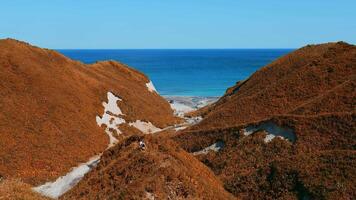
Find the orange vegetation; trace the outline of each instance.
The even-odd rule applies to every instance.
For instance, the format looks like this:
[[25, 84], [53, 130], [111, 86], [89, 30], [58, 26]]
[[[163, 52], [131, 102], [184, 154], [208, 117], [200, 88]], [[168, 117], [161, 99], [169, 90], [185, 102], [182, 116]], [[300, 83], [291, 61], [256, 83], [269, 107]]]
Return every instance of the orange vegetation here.
[[227, 90], [227, 92], [219, 101], [212, 105], [199, 111], [197, 114], [201, 114], [206, 117], [201, 123], [191, 128], [195, 129], [218, 128], [232, 126], [260, 120], [277, 115], [290, 113], [313, 114], [332, 112], [343, 112], [345, 109], [350, 110], [355, 104], [354, 96], [356, 73], [356, 47], [342, 42], [317, 45], [309, 45], [293, 52], [275, 61], [259, 70], [246, 80]]
[[[356, 46], [340, 42], [320, 45], [307, 46], [277, 60], [258, 71], [248, 79], [227, 90], [226, 94], [219, 101], [192, 114], [197, 115], [202, 114], [206, 117], [201, 123], [175, 135], [174, 139], [188, 152], [195, 152], [221, 140], [225, 145], [221, 151], [196, 156], [204, 163], [223, 181], [226, 190], [243, 199], [356, 199], [356, 192], [356, 150], [356, 115], [355, 111], [356, 99], [355, 87], [356, 69]], [[292, 129], [296, 137], [295, 143], [277, 138], [268, 143], [263, 140], [268, 133], [263, 130], [257, 130], [254, 134], [247, 136], [243, 134], [246, 127], [261, 124], [266, 122], [271, 122], [281, 127], [286, 127]]]
[[[62, 199], [148, 199], [152, 198], [161, 199], [236, 199], [224, 190], [220, 182], [210, 170], [191, 155], [190, 155], [171, 141], [159, 136], [148, 136], [132, 136], [124, 140], [104, 153], [99, 164], [93, 171], [89, 172], [81, 182], [70, 191], [63, 196]], [[146, 150], [141, 150], [138, 144], [140, 140], [144, 140], [146, 144]]]
[[[139, 130], [125, 123], [120, 125], [120, 130], [124, 132], [121, 136], [118, 144], [104, 151], [98, 166], [91, 171], [73, 188], [60, 198], [65, 199], [251, 199], [356, 199], [356, 169], [356, 114], [355, 109], [356, 47], [342, 42], [317, 45], [309, 45], [287, 55], [262, 68], [249, 78], [228, 89], [225, 95], [215, 103], [190, 114], [205, 116], [202, 122], [177, 133], [172, 130], [166, 130], [156, 134], [144, 136]], [[123, 100], [117, 103], [124, 114], [123, 118], [129, 123], [137, 120], [148, 121], [161, 128], [178, 122], [166, 101], [155, 92], [149, 92], [145, 84], [149, 82], [146, 76], [135, 70], [116, 62], [110, 61], [87, 65], [69, 59], [54, 51], [41, 49], [15, 40], [0, 40], [0, 47], [0, 144], [0, 175], [7, 177], [21, 177], [28, 183], [35, 184], [56, 178], [81, 162], [107, 148], [108, 139], [102, 128], [96, 126], [95, 117], [103, 113], [102, 101], [106, 101], [106, 93], [110, 91]], [[276, 137], [267, 142], [266, 137], [273, 131], [261, 128], [263, 124], [271, 124], [281, 129], [292, 130], [294, 141]], [[218, 142], [223, 145], [222, 149], [201, 154], [191, 154]], [[145, 140], [147, 146], [144, 151], [138, 147], [139, 140]], [[251, 132], [246, 134], [252, 127], [260, 127]]]
[[31, 190], [31, 186], [20, 181], [21, 180], [16, 180], [10, 179], [12, 180], [8, 180], [0, 181], [0, 199], [3, 200], [50, 200], [47, 198], [43, 197], [36, 193]]
[[109, 143], [107, 134], [96, 124], [96, 115], [103, 115], [104, 109], [101, 102], [107, 101], [107, 92], [110, 91], [122, 99], [118, 104], [124, 114], [123, 118], [128, 122], [136, 120], [149, 121], [160, 128], [177, 122], [168, 103], [156, 93], [148, 91], [145, 84], [149, 82], [148, 78], [139, 72], [122, 64], [113, 61], [101, 62], [91, 65], [87, 65], [67, 58], [55, 51], [35, 47], [23, 42], [10, 39], [0, 40], [0, 170], [0, 175], [7, 177], [13, 177], [22, 178], [26, 183], [36, 184], [55, 179], [79, 163], [87, 161], [91, 157], [104, 151]]

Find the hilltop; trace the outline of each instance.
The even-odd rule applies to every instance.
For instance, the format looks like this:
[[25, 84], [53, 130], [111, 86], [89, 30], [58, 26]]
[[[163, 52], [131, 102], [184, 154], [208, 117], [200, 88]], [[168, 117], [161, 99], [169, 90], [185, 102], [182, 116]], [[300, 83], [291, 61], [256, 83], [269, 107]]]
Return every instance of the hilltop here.
[[317, 45], [309, 45], [280, 58], [259, 70], [247, 79], [238, 83], [227, 90], [225, 95], [215, 103], [190, 114], [204, 116], [203, 121], [175, 135], [174, 139], [187, 151], [195, 154], [197, 158], [210, 167], [223, 182], [226, 190], [243, 199], [355, 199], [355, 185], [356, 171], [354, 167], [356, 156], [355, 148], [356, 142], [355, 88], [356, 80], [356, 47], [342, 42]]
[[247, 79], [239, 82], [234, 86], [228, 89], [223, 97], [217, 102], [203, 109], [199, 110], [196, 114], [204, 116], [204, 120], [199, 124], [193, 127], [194, 130], [210, 128], [221, 128], [239, 125], [253, 121], [257, 121], [277, 115], [288, 114], [315, 114], [331, 112], [340, 112], [352, 110], [353, 96], [349, 93], [354, 91], [355, 79], [356, 47], [352, 45], [342, 42], [317, 45], [309, 45], [288, 54], [263, 67]]
[[36, 47], [24, 42], [11, 39], [0, 40], [0, 131], [0, 175], [4, 177], [19, 178], [23, 179], [26, 183], [37, 184], [52, 180], [66, 173], [73, 167], [104, 151], [110, 143], [111, 145], [130, 131], [132, 132], [141, 133], [140, 128], [148, 124], [153, 129], [163, 128], [179, 121], [173, 114], [169, 104], [152, 88], [150, 80], [142, 73], [123, 64], [112, 61], [99, 62], [94, 64], [88, 65], [70, 59], [55, 51]]

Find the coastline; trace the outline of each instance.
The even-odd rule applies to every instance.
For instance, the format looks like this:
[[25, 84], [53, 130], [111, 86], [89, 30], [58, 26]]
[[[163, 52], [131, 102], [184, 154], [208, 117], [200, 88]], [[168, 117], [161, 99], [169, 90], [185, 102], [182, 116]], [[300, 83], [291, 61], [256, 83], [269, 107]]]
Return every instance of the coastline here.
[[185, 113], [187, 113], [198, 109], [213, 103], [217, 101], [220, 97], [214, 96], [209, 97], [199, 96], [178, 96], [164, 95], [163, 97], [169, 102], [176, 115], [183, 117]]

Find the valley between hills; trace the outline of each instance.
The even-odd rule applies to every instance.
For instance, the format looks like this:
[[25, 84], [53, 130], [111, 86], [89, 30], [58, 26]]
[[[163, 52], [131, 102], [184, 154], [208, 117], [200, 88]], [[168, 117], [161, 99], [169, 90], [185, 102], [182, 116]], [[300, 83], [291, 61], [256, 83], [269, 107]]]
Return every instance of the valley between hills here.
[[54, 50], [44, 49], [15, 39], [5, 39], [0, 41], [0, 199], [61, 199], [65, 200], [92, 199], [290, 199], [356, 199], [356, 112], [356, 46], [342, 42], [308, 45], [281, 57], [260, 69], [245, 80], [238, 80], [221, 98], [175, 97], [162, 97], [156, 90], [153, 83], [146, 75], [131, 67], [115, 61], [103, 61], [92, 64], [86, 64], [68, 58]]

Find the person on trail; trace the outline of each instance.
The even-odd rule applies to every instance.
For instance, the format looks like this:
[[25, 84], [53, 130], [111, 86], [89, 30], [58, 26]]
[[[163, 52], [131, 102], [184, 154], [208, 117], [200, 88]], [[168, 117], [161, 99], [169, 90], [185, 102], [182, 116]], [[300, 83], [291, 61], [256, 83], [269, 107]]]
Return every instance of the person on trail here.
[[143, 140], [142, 139], [139, 143], [139, 146], [141, 150], [145, 150], [146, 146]]

